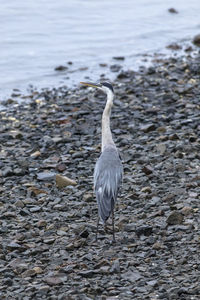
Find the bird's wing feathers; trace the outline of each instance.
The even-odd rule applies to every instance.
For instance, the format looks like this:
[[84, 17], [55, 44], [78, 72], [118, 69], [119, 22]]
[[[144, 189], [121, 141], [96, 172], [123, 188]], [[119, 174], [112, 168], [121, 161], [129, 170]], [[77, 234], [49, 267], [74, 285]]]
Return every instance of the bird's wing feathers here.
[[119, 156], [118, 151], [114, 148], [108, 148], [103, 151], [95, 166], [94, 179], [94, 183], [95, 191], [97, 199], [99, 214], [102, 220], [106, 221], [110, 215], [110, 214], [114, 207], [114, 203], [115, 203], [120, 185], [121, 185], [123, 169]]

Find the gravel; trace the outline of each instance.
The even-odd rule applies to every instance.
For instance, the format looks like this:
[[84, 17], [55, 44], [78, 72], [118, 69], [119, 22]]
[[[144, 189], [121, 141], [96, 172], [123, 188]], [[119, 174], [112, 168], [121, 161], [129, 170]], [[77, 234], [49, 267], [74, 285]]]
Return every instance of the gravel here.
[[[4, 104], [6, 109], [0, 112], [1, 121], [0, 136], [0, 290], [0, 299], [108, 299], [133, 299], [196, 300], [200, 298], [200, 267], [199, 262], [200, 222], [200, 108], [199, 104], [200, 96], [200, 58], [198, 53], [191, 53], [178, 57], [155, 59], [151, 68], [143, 67], [136, 71], [123, 71], [116, 65], [111, 66], [112, 72], [118, 72], [114, 85], [116, 96], [111, 123], [114, 139], [121, 153], [124, 166], [124, 178], [123, 187], [116, 208], [116, 245], [111, 243], [112, 236], [100, 228], [99, 241], [95, 243], [95, 233], [97, 214], [97, 207], [93, 191], [92, 177], [94, 166], [100, 152], [101, 116], [105, 102], [105, 95], [78, 86], [74, 92], [65, 86], [55, 89], [34, 90], [30, 95], [31, 101], [25, 101], [20, 104], [9, 98]], [[74, 181], [77, 185], [58, 188], [55, 181], [56, 174]]]

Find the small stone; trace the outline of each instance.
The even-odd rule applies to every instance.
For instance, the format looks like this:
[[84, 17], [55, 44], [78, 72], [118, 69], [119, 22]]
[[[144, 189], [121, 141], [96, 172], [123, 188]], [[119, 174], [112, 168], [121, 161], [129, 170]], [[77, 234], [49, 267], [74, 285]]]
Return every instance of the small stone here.
[[80, 237], [85, 238], [87, 238], [89, 235], [89, 233], [87, 229], [83, 230], [80, 234]]
[[56, 276], [52, 276], [44, 278], [44, 280], [48, 285], [52, 286], [56, 285], [60, 285], [63, 284], [63, 281], [60, 277]]
[[73, 185], [73, 186], [77, 184], [76, 181], [73, 180], [68, 178], [69, 177], [58, 175], [60, 174], [56, 174], [56, 185], [58, 188], [62, 188], [64, 187]]
[[49, 291], [50, 287], [47, 285], [42, 285], [44, 286], [39, 286], [38, 289], [41, 294], [45, 294]]
[[66, 234], [66, 232], [62, 230], [58, 230], [57, 233], [57, 235], [61, 236], [65, 236]]
[[16, 213], [14, 212], [9, 211], [7, 212], [6, 212], [2, 215], [7, 218], [11, 218], [14, 217], [15, 218], [16, 217]]
[[94, 199], [94, 195], [91, 193], [85, 193], [83, 196], [83, 201], [88, 202], [92, 202]]
[[182, 214], [186, 216], [188, 216], [192, 214], [193, 210], [193, 208], [191, 207], [186, 207], [188, 206], [184, 207], [183, 207], [181, 211]]
[[179, 12], [174, 8], [169, 8], [168, 11], [169, 12], [173, 14], [177, 14]]
[[55, 173], [49, 172], [42, 172], [37, 174], [37, 179], [43, 181], [50, 181], [54, 179], [55, 177]]
[[13, 175], [13, 171], [11, 167], [6, 167], [6, 168], [2, 170], [2, 176], [5, 177], [12, 176]]
[[113, 59], [118, 60], [125, 60], [125, 57], [123, 56], [114, 56]]
[[178, 140], [179, 138], [179, 136], [175, 133], [169, 136], [169, 140]]
[[140, 235], [149, 236], [152, 234], [153, 228], [151, 226], [145, 225], [144, 226], [138, 227], [136, 228], [136, 232], [137, 236], [142, 236]]
[[171, 49], [175, 51], [182, 49], [182, 47], [176, 43], [171, 43], [173, 44], [169, 44], [166, 48]]
[[63, 163], [61, 163], [57, 165], [56, 169], [60, 172], [62, 172], [66, 170], [66, 165]]
[[105, 63], [100, 63], [99, 66], [102, 67], [107, 67], [107, 64]]
[[34, 206], [30, 208], [30, 212], [32, 212], [32, 213], [41, 211], [41, 207], [39, 206]]
[[40, 156], [41, 154], [41, 152], [40, 151], [36, 151], [30, 155], [32, 158], [36, 158]]
[[110, 66], [110, 70], [113, 72], [119, 72], [122, 67], [119, 65], [115, 64]]
[[142, 169], [143, 172], [147, 175], [149, 175], [153, 173], [153, 168], [151, 166], [147, 165], [148, 166], [144, 166]]
[[148, 124], [142, 125], [140, 129], [144, 132], [146, 133], [156, 130], [156, 128], [155, 124], [149, 123], [151, 124]]
[[158, 281], [156, 280], [150, 280], [152, 281], [147, 281], [147, 285], [154, 287], [158, 285]]
[[39, 220], [37, 224], [37, 225], [40, 229], [40, 227], [45, 227], [47, 224], [48, 223], [44, 220]]
[[11, 251], [16, 250], [18, 250], [22, 248], [23, 247], [19, 244], [15, 242], [11, 242], [11, 243], [7, 245], [7, 249]]
[[136, 229], [135, 223], [128, 223], [130, 224], [126, 224], [123, 226], [123, 230], [127, 232], [130, 232], [135, 231], [135, 227]]
[[142, 194], [143, 193], [151, 193], [152, 189], [151, 191], [151, 187], [148, 186], [141, 189]]
[[163, 249], [162, 248], [162, 244], [159, 242], [157, 242], [153, 244], [152, 249], [157, 250]]
[[44, 190], [38, 189], [40, 188], [33, 187], [29, 187], [28, 190], [30, 193], [31, 194], [35, 196], [42, 194], [46, 194], [48, 193]]
[[87, 271], [82, 271], [78, 273], [78, 274], [82, 276], [82, 277], [89, 278], [93, 277], [94, 274], [98, 272], [97, 271], [91, 270], [85, 270]]
[[143, 277], [141, 275], [138, 271], [129, 271], [127, 272], [123, 274], [122, 273], [122, 278], [131, 282], [134, 283]]
[[40, 274], [44, 272], [43, 271], [42, 268], [37, 266], [38, 267], [34, 267], [33, 270], [33, 272], [34, 270], [36, 274]]
[[53, 238], [48, 238], [44, 239], [44, 243], [49, 244], [50, 244], [54, 243], [55, 239], [56, 238], [51, 237]]
[[59, 65], [61, 66], [57, 66], [55, 69], [55, 71], [65, 71], [69, 68], [67, 66]]
[[157, 146], [157, 151], [161, 154], [159, 155], [163, 155], [166, 151], [166, 145], [164, 144], [160, 144], [158, 145]]
[[169, 225], [175, 225], [182, 224], [183, 222], [183, 216], [180, 212], [176, 211], [173, 211], [168, 217], [166, 221], [168, 224]]
[[29, 269], [31, 270], [27, 270], [20, 275], [24, 278], [28, 277], [32, 277], [36, 275], [36, 271], [33, 269]]
[[116, 259], [113, 263], [110, 269], [110, 273], [120, 273], [120, 264], [119, 259]]
[[23, 201], [19, 200], [18, 200], [15, 202], [15, 206], [21, 208], [25, 207], [24, 206], [24, 205]]
[[200, 34], [198, 34], [193, 38], [193, 42], [195, 45], [200, 47]]
[[73, 243], [70, 243], [64, 247], [66, 248], [64, 249], [69, 250], [73, 250], [75, 247]]

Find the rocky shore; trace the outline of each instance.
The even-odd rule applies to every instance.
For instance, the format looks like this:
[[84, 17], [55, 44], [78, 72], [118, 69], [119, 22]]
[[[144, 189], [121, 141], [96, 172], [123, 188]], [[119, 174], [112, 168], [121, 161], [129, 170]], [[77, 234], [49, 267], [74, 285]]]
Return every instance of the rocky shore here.
[[[200, 116], [200, 55], [187, 55], [177, 58], [166, 58], [154, 62], [153, 66], [147, 68], [142, 67], [137, 71], [120, 71], [114, 84], [116, 98], [112, 113], [111, 125], [114, 139], [121, 153], [124, 167], [124, 177], [123, 188], [116, 207], [116, 244], [110, 244], [112, 236], [101, 229], [98, 243], [94, 241], [97, 213], [96, 201], [93, 195], [92, 177], [94, 166], [100, 152], [101, 116], [105, 102], [105, 95], [78, 86], [74, 92], [66, 87], [50, 90], [34, 91], [30, 96], [32, 101], [19, 104], [9, 100], [4, 103], [6, 110], [0, 112], [1, 123], [0, 130], [0, 299], [39, 299], [63, 300], [78, 299], [82, 300], [97, 299], [132, 299], [195, 300], [200, 299]], [[74, 185], [59, 183], [58, 178], [68, 177], [74, 181]]]

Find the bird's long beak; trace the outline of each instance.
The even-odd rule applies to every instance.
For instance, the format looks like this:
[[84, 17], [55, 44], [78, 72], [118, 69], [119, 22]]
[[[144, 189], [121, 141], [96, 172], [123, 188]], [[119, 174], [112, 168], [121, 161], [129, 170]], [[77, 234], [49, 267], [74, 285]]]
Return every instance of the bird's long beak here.
[[99, 84], [88, 82], [80, 82], [80, 84], [82, 84], [86, 86], [97, 88], [101, 88], [101, 84]]

